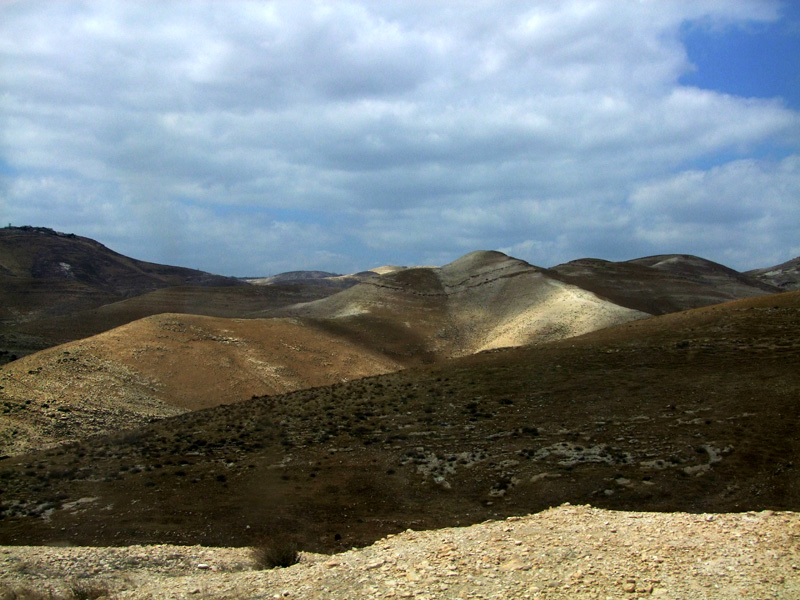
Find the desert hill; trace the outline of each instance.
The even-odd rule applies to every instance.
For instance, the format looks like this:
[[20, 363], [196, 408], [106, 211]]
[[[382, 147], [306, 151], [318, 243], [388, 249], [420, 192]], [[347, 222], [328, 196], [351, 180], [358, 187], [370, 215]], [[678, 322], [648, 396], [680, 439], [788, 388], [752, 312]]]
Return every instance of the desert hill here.
[[408, 332], [421, 340], [416, 352], [438, 357], [461, 356], [493, 348], [539, 343], [568, 337], [649, 315], [616, 305], [585, 290], [551, 277], [547, 271], [498, 252], [477, 251], [442, 267], [422, 267], [391, 271], [379, 277], [369, 279], [338, 294], [306, 304], [289, 307], [283, 312], [294, 316], [329, 321], [329, 325], [342, 335], [363, 341], [374, 347], [384, 345], [384, 331]]
[[148, 316], [172, 312], [234, 318], [254, 318], [270, 316], [274, 310], [288, 305], [320, 299], [376, 275], [373, 271], [344, 275], [315, 271], [294, 271], [267, 278], [240, 279], [215, 275], [191, 269], [153, 264], [120, 255], [94, 240], [41, 227], [25, 227], [0, 228], [0, 364], [60, 344], [88, 337]]
[[[115, 252], [91, 239], [38, 227], [6, 227], [0, 229], [0, 273], [5, 291], [9, 286], [20, 292], [28, 285], [27, 306], [19, 302], [8, 304], [9, 294], [4, 297], [2, 318], [23, 320], [37, 313], [30, 309], [36, 307], [49, 314], [61, 314], [76, 304], [82, 308], [93, 302], [129, 297], [160, 288], [178, 285], [238, 285], [237, 280], [191, 269], [154, 264], [129, 258]], [[59, 299], [52, 293], [46, 294], [45, 282], [49, 285], [58, 285], [61, 293], [69, 291], [69, 297]]]
[[670, 254], [666, 255], [658, 255], [631, 260], [630, 263], [645, 265], [649, 267], [678, 275], [692, 281], [715, 288], [736, 298], [740, 298], [776, 292], [775, 286], [770, 285], [718, 263], [692, 255]]
[[[0, 227], [0, 350], [6, 356], [27, 354], [59, 342], [26, 332], [25, 325], [31, 325], [36, 329], [35, 321], [61, 316], [68, 318], [77, 313], [163, 288], [175, 286], [238, 286], [246, 284], [233, 278], [214, 275], [196, 270], [150, 263], [123, 256], [93, 240], [72, 234], [59, 233], [47, 227]], [[23, 324], [18, 332], [13, 329]]]
[[758, 279], [765, 283], [775, 286], [784, 290], [796, 290], [800, 289], [800, 256], [784, 263], [771, 267], [752, 270], [745, 273], [745, 275]]
[[22, 356], [57, 345], [89, 337], [132, 322], [139, 319], [164, 313], [178, 313], [230, 318], [259, 318], [285, 306], [326, 297], [336, 291], [332, 288], [292, 283], [264, 286], [256, 285], [222, 286], [207, 287], [185, 286], [164, 288], [123, 300], [84, 310], [77, 310], [66, 315], [41, 318], [1, 328], [0, 339], [8, 354]]
[[699, 257], [688, 255], [660, 255], [621, 262], [614, 262], [597, 259], [580, 259], [553, 267], [551, 271], [563, 280], [591, 291], [620, 305], [652, 314], [663, 314], [756, 296], [777, 293], [783, 290], [761, 280]]
[[92, 337], [52, 348], [15, 361], [0, 369], [0, 399], [5, 413], [0, 421], [0, 454], [13, 454], [81, 438], [101, 432], [117, 431], [179, 413], [238, 401], [255, 396], [314, 387], [397, 370], [408, 366], [309, 324], [289, 319], [226, 319], [184, 314], [161, 314], [136, 321]]
[[[28, 356], [0, 369], [0, 397], [10, 411], [0, 422], [0, 454], [13, 454], [74, 439], [93, 433], [116, 430], [176, 413], [176, 409], [191, 410], [244, 400], [255, 395], [278, 393], [380, 374], [488, 349], [561, 339], [647, 315], [603, 301], [591, 293], [547, 277], [542, 270], [500, 253], [474, 252], [442, 268], [403, 269], [376, 276], [326, 299], [293, 306], [285, 319], [224, 319], [176, 314], [163, 314], [134, 321], [103, 333]], [[238, 299], [231, 308], [231, 291], [170, 288], [99, 308], [83, 315], [83, 330], [130, 318], [134, 310], [148, 311], [193, 299], [203, 300], [205, 313], [241, 314], [245, 304], [267, 306], [270, 298], [287, 299], [274, 293], [278, 286], [249, 286], [236, 289]], [[45, 322], [50, 326], [62, 322], [57, 319]]]
[[[243, 546], [264, 535], [291, 531], [307, 550], [341, 550], [405, 530], [463, 525], [541, 510], [567, 501], [618, 510], [721, 512], [756, 510], [797, 510], [800, 505], [800, 482], [795, 472], [800, 459], [798, 388], [800, 291], [739, 301], [641, 320], [544, 345], [484, 352], [436, 365], [181, 414], [134, 430], [0, 461], [2, 512], [0, 543], [31, 544], [60, 542], [121, 545], [146, 542]], [[410, 274], [434, 284], [431, 272]]]

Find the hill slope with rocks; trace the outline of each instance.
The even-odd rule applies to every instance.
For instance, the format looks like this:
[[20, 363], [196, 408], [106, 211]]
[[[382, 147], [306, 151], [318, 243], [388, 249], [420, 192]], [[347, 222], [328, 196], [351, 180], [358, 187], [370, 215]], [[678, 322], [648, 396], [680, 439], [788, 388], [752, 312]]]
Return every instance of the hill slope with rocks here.
[[306, 550], [332, 552], [366, 544], [403, 530], [459, 526], [538, 511], [567, 502], [618, 510], [709, 512], [796, 510], [800, 507], [800, 481], [794, 472], [800, 461], [800, 442], [795, 434], [800, 422], [796, 391], [800, 386], [799, 292], [791, 292], [640, 320], [546, 345], [481, 353], [436, 365], [190, 412], [131, 430], [0, 461], [1, 499], [0, 544], [68, 543], [92, 545], [150, 543], [246, 545], [272, 532], [292, 532]]
[[53, 317], [66, 316], [159, 289], [174, 286], [238, 286], [244, 284], [238, 280], [191, 269], [149, 263], [124, 256], [91, 239], [71, 234], [59, 233], [47, 227], [0, 227], [0, 349], [7, 355], [23, 355], [54, 344], [52, 340], [35, 338], [24, 331], [14, 334], [10, 332], [18, 326]]
[[757, 269], [746, 272], [745, 275], [755, 278], [767, 284], [775, 286], [784, 290], [796, 290], [800, 289], [800, 257], [796, 258], [781, 264], [766, 268]]
[[14, 454], [82, 438], [94, 434], [125, 429], [190, 410], [236, 402], [256, 396], [309, 388], [395, 371], [407, 366], [300, 321], [283, 319], [255, 320], [227, 319], [181, 314], [161, 314], [134, 322], [87, 339], [65, 344], [28, 356], [0, 368], [0, 402], [5, 410], [0, 422], [0, 454]]
[[[7, 227], [0, 229], [0, 274], [5, 292], [2, 318], [25, 320], [35, 315], [37, 308], [49, 314], [62, 314], [76, 304], [83, 309], [90, 303], [128, 297], [161, 288], [179, 285], [239, 285], [235, 279], [211, 274], [196, 270], [144, 262], [121, 255], [91, 239], [37, 227]], [[8, 302], [13, 296], [8, 290], [17, 291], [24, 287], [30, 288], [29, 296], [43, 296], [36, 303]], [[45, 295], [47, 285], [59, 285], [62, 292], [69, 291], [68, 297], [59, 299], [52, 293]]]
[[597, 259], [581, 259], [553, 267], [550, 271], [565, 281], [589, 290], [620, 305], [656, 315], [697, 308], [739, 299], [777, 293], [784, 290], [746, 274], [742, 274], [720, 264], [690, 255], [662, 255], [621, 262], [614, 262]]
[[260, 318], [288, 305], [324, 298], [335, 291], [331, 288], [288, 283], [267, 286], [245, 285], [230, 287], [215, 286], [211, 287], [185, 286], [164, 288], [123, 300], [88, 309], [74, 311], [66, 315], [42, 318], [0, 328], [0, 341], [5, 347], [7, 353], [22, 356], [44, 349], [93, 336], [140, 319], [165, 313], [174, 313], [229, 318]]

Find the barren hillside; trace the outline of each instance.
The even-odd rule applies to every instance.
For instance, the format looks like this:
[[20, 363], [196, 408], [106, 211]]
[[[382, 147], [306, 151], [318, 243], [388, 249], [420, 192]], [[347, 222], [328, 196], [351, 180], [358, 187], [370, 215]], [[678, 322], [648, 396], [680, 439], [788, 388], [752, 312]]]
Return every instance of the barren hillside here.
[[140, 261], [119, 254], [91, 239], [38, 227], [0, 227], [0, 278], [4, 294], [1, 318], [20, 321], [28, 320], [36, 316], [63, 314], [75, 309], [101, 305], [112, 299], [121, 299], [156, 289], [178, 285], [239, 285], [236, 280], [186, 268], [161, 265]]
[[288, 305], [322, 298], [336, 292], [335, 288], [296, 284], [278, 284], [267, 286], [245, 285], [228, 287], [218, 286], [209, 287], [185, 286], [164, 288], [119, 301], [88, 309], [78, 310], [66, 315], [40, 318], [0, 328], [0, 343], [8, 353], [22, 356], [57, 345], [89, 337], [132, 322], [136, 320], [164, 313], [177, 313], [232, 318], [257, 318], [271, 315], [274, 311]]
[[90, 338], [52, 348], [21, 359], [0, 368], [0, 401], [5, 409], [0, 424], [0, 454], [18, 453], [29, 449], [82, 438], [95, 433], [121, 430], [181, 412], [245, 400], [251, 397], [319, 386], [397, 370], [406, 365], [296, 320], [281, 319], [259, 320], [227, 319], [178, 314], [165, 314], [143, 319]]
[[783, 290], [796, 290], [800, 289], [800, 256], [784, 263], [770, 267], [752, 270], [744, 274], [757, 279], [767, 284], [775, 286]]
[[130, 431], [0, 461], [1, 500], [0, 543], [75, 543], [91, 545], [145, 543], [245, 545], [274, 532], [292, 532], [306, 550], [339, 551], [403, 531], [463, 525], [538, 511], [567, 501], [610, 509], [703, 512], [799, 509], [800, 483], [794, 470], [800, 461], [800, 410], [795, 392], [800, 388], [800, 293], [792, 292], [640, 320], [543, 346], [486, 352], [432, 366], [189, 412]]
[[91, 239], [42, 227], [0, 227], [0, 363], [12, 356], [22, 356], [64, 340], [48, 337], [48, 326], [39, 327], [37, 321], [66, 316], [61, 322], [57, 332], [61, 334], [70, 329], [70, 322], [78, 313], [160, 289], [176, 286], [233, 287], [246, 285], [236, 279], [215, 275], [192, 269], [149, 263], [124, 256]]
[[553, 278], [544, 270], [498, 252], [480, 252], [469, 254], [441, 268], [423, 267], [392, 272], [364, 282], [334, 296], [287, 309], [287, 313], [308, 318], [336, 320], [337, 332], [363, 340], [368, 339], [377, 343], [385, 329], [400, 330], [405, 329], [420, 337], [423, 350], [437, 357], [454, 357], [494, 348], [540, 343], [569, 337], [650, 315], [616, 305], [589, 292]]
[[621, 262], [614, 262], [596, 259], [581, 259], [553, 267], [549, 272], [565, 281], [591, 291], [620, 305], [654, 314], [663, 314], [711, 305], [738, 299], [778, 293], [782, 290], [765, 282], [704, 259], [687, 255], [662, 255]]

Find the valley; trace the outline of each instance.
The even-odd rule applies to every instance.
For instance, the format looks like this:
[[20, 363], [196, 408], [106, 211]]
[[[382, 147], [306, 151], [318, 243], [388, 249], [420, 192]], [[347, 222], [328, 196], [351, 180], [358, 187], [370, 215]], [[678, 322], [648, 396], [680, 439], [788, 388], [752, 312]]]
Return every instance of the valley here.
[[[544, 269], [498, 252], [473, 252], [443, 267], [387, 267], [348, 276], [316, 272], [245, 282], [148, 266], [165, 280], [140, 284], [142, 265], [119, 257], [111, 289], [84, 255], [84, 269], [21, 270], [20, 264], [56, 264], [60, 245], [77, 241], [67, 235], [33, 228], [20, 232], [51, 243], [35, 262], [18, 248], [3, 255], [4, 294], [10, 298], [0, 332], [5, 354], [22, 353], [0, 368], [0, 542], [9, 556], [24, 555], [22, 547], [148, 548], [158, 544], [225, 549], [254, 546], [266, 539], [289, 537], [305, 552], [306, 562], [406, 536], [404, 532], [508, 523], [548, 514], [565, 532], [573, 521], [559, 521], [589, 505], [608, 522], [629, 511], [680, 522], [683, 515], [777, 511], [791, 521], [799, 509], [800, 419], [800, 291], [792, 291], [794, 262], [746, 275], [694, 256], [668, 255], [616, 263], [588, 258]], [[798, 582], [779, 567], [783, 591]], [[22, 571], [0, 584], [29, 581]], [[26, 295], [37, 298], [34, 309], [24, 309]], [[250, 572], [240, 556], [235, 569]], [[630, 583], [609, 579], [609, 589]]]

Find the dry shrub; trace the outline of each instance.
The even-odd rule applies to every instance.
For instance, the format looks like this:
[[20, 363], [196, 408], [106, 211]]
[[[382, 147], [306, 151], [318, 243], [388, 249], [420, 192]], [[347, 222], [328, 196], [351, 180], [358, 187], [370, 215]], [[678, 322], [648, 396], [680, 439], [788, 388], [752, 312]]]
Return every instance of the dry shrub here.
[[277, 535], [261, 541], [252, 547], [252, 558], [257, 568], [262, 569], [270, 569], [287, 567], [296, 564], [300, 561], [300, 552], [298, 544], [289, 536], [281, 535]]
[[112, 593], [110, 589], [106, 584], [98, 582], [76, 582], [69, 583], [65, 591], [56, 591], [44, 589], [35, 589], [27, 586], [19, 587], [8, 587], [0, 585], [0, 600], [99, 600], [103, 598], [110, 598]]
[[108, 597], [112, 594], [108, 586], [99, 582], [74, 582], [69, 585], [66, 597], [70, 600], [97, 600]]

